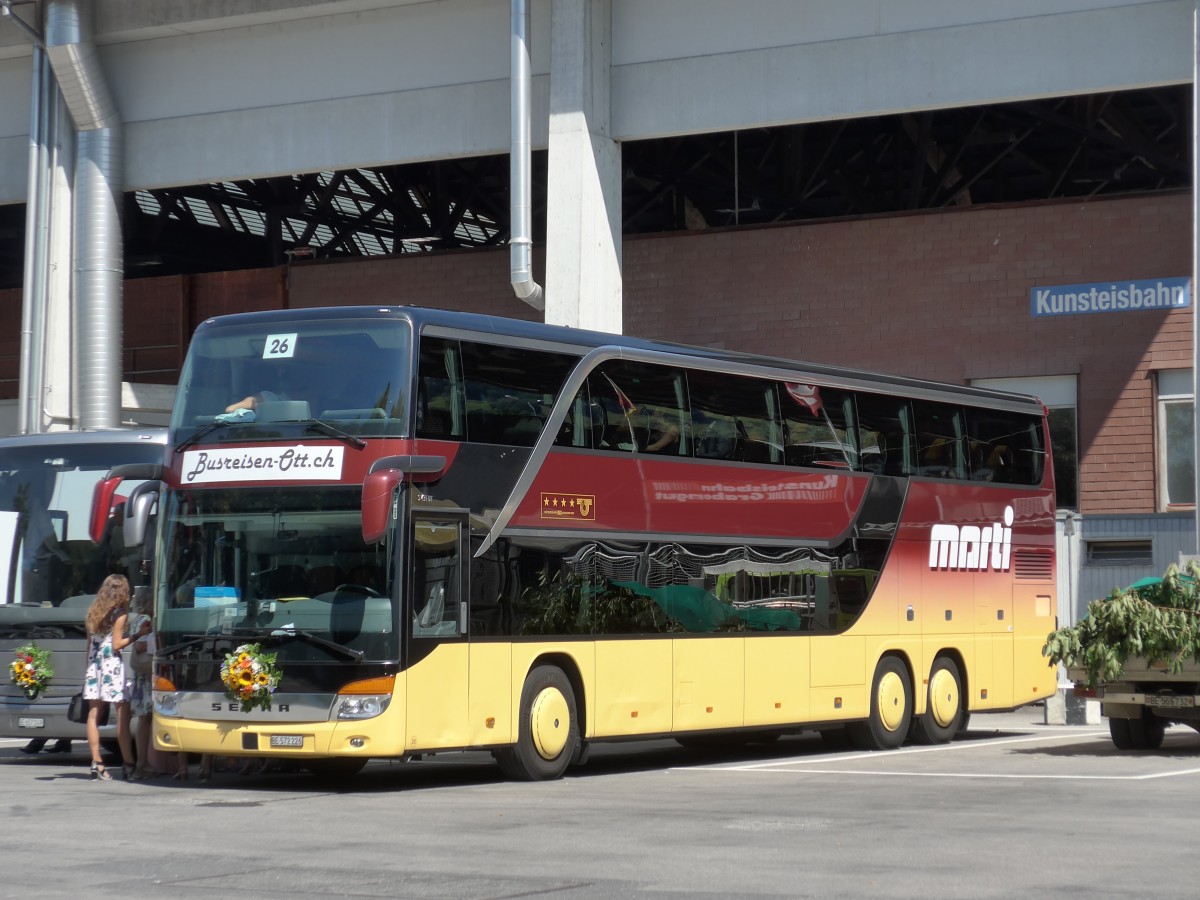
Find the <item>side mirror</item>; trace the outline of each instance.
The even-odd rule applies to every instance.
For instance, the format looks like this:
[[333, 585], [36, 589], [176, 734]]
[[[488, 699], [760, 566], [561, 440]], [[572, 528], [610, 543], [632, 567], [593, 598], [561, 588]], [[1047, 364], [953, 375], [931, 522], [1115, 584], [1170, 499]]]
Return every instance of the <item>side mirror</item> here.
[[100, 543], [104, 535], [105, 527], [112, 512], [112, 503], [119, 485], [125, 479], [111, 476], [96, 483], [93, 493], [93, 497], [89, 523], [89, 535], [94, 543]]
[[159, 492], [162, 486], [158, 481], [146, 481], [138, 485], [130, 494], [126, 501], [123, 528], [124, 543], [126, 548], [140, 547], [145, 543], [149, 518], [155, 511]]
[[400, 455], [381, 458], [374, 461], [363, 484], [362, 503], [362, 532], [365, 543], [371, 544], [379, 542], [387, 532], [392, 494], [397, 485], [406, 480], [414, 482], [426, 482], [436, 480], [447, 466], [447, 458], [439, 456]]
[[97, 483], [94, 489], [89, 521], [89, 535], [94, 542], [99, 543], [103, 538], [106, 525], [112, 513], [112, 504], [118, 487], [125, 479], [136, 479], [158, 482], [163, 476], [163, 466], [155, 464], [132, 464], [112, 467], [106, 477]]
[[381, 541], [387, 532], [394, 490], [405, 479], [405, 473], [396, 469], [384, 469], [369, 474], [364, 481], [362, 496], [362, 533], [364, 541], [369, 545]]

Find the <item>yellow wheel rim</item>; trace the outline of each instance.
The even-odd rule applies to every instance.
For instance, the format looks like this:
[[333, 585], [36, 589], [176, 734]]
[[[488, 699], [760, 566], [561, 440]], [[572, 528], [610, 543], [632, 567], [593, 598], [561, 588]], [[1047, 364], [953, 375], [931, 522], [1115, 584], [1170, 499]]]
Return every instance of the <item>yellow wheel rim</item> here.
[[897, 674], [893, 672], [887, 672], [882, 677], [879, 684], [877, 697], [877, 705], [880, 721], [884, 728], [889, 732], [896, 732], [902, 725], [906, 711], [906, 699], [903, 679]]
[[952, 724], [961, 706], [961, 700], [957, 681], [950, 672], [945, 669], [941, 669], [933, 674], [930, 684], [929, 693], [930, 713], [938, 726], [944, 728]]
[[567, 742], [570, 729], [569, 708], [565, 697], [557, 688], [549, 687], [540, 692], [532, 703], [530, 714], [531, 735], [534, 746], [541, 757], [551, 761], [559, 756]]

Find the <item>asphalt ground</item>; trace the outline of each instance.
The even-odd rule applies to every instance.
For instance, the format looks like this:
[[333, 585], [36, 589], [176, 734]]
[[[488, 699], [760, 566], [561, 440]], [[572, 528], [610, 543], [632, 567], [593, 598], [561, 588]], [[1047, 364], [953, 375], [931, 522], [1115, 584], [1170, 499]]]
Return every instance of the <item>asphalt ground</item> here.
[[485, 753], [450, 754], [409, 763], [374, 762], [352, 779], [333, 783], [299, 772], [218, 773], [208, 785], [190, 781], [91, 782], [85, 746], [68, 755], [20, 754], [21, 740], [0, 741], [0, 788], [3, 836], [0, 846], [0, 897], [308, 898], [313, 897], [477, 898], [784, 897], [1196, 897], [1200, 733], [1171, 727], [1160, 752], [1120, 752], [1111, 745], [1106, 726], [1046, 726], [1037, 707], [1006, 714], [974, 716], [968, 731], [953, 744], [874, 753], [831, 751], [812, 733], [723, 753], [696, 752], [667, 741], [595, 746], [588, 766], [555, 783], [506, 783]]

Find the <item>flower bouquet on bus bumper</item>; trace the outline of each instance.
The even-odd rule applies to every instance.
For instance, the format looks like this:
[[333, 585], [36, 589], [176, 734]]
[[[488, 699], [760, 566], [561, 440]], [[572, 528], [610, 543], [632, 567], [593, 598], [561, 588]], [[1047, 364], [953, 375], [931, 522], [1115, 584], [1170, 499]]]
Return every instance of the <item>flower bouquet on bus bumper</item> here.
[[20, 647], [15, 651], [14, 658], [10, 666], [10, 680], [20, 687], [29, 700], [35, 700], [46, 687], [55, 673], [49, 663], [50, 651], [31, 643]]
[[265, 652], [258, 643], [241, 645], [225, 656], [220, 672], [221, 681], [226, 690], [226, 696], [241, 703], [241, 711], [249, 713], [256, 708], [271, 709], [271, 697], [279, 684], [281, 673], [276, 664], [276, 654]]

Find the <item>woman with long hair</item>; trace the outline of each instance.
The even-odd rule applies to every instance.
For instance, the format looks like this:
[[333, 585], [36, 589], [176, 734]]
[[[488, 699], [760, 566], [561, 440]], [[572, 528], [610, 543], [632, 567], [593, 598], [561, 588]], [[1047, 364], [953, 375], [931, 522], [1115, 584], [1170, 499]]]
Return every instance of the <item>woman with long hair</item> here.
[[88, 633], [88, 663], [82, 697], [88, 701], [87, 738], [92, 758], [91, 779], [112, 780], [101, 760], [98, 718], [103, 704], [112, 703], [117, 706], [117, 729], [125, 779], [130, 780], [133, 773], [133, 751], [130, 736], [130, 710], [126, 692], [126, 675], [120, 651], [149, 631], [150, 624], [147, 620], [134, 636], [125, 635], [131, 589], [125, 576], [110, 575], [105, 580], [89, 608], [85, 621]]

